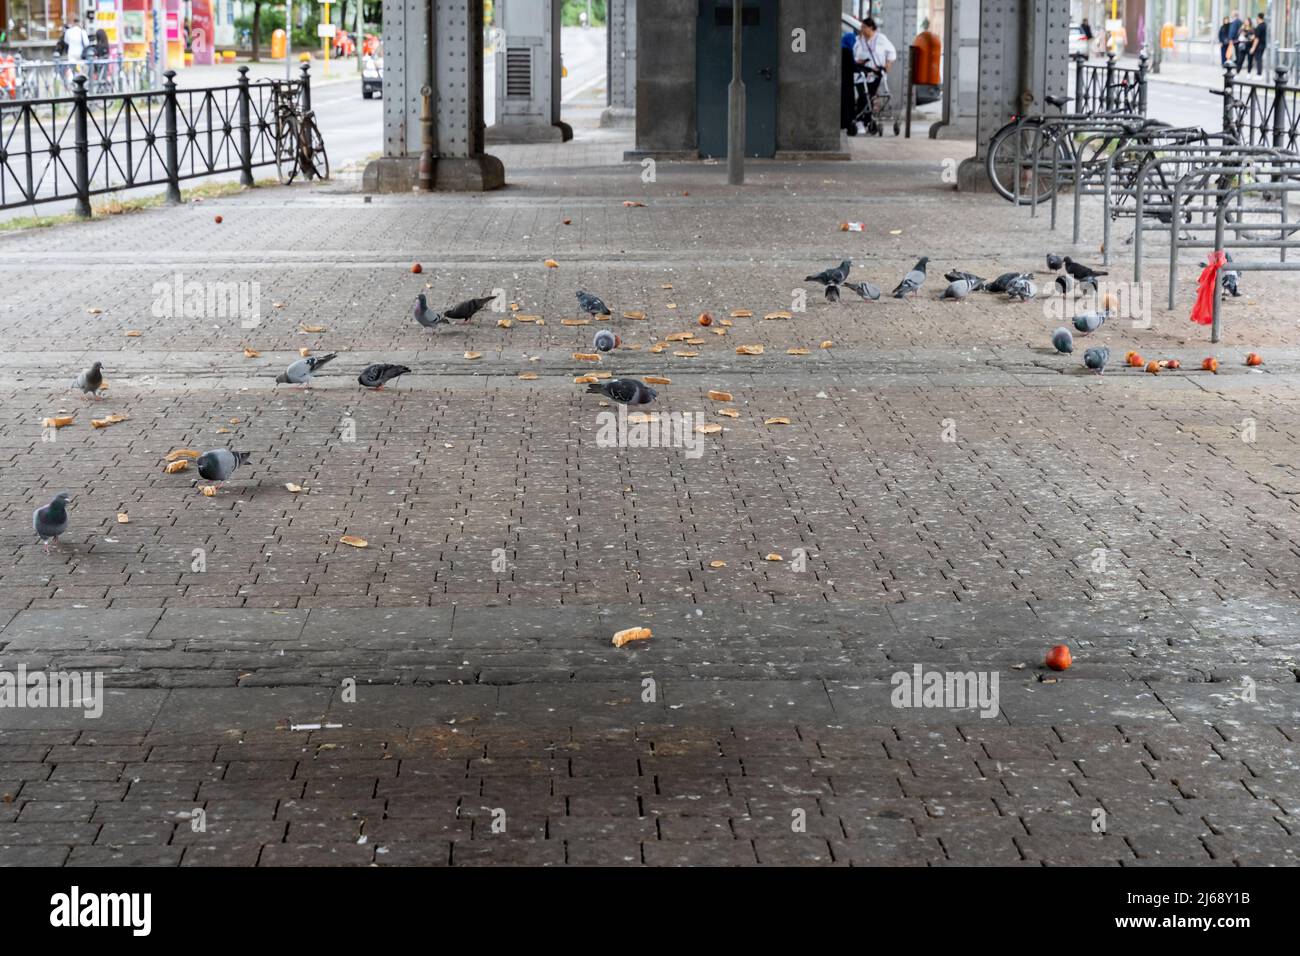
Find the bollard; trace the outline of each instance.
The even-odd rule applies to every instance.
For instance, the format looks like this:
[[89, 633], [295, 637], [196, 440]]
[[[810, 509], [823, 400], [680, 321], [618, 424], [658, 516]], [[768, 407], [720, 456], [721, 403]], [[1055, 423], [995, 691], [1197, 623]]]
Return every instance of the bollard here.
[[312, 109], [310, 78], [310, 64], [305, 62], [301, 65], [300, 90], [300, 101], [301, 109], [304, 113]]
[[87, 77], [78, 74], [74, 79], [73, 104], [74, 115], [75, 159], [75, 170], [77, 197], [76, 206], [76, 214], [82, 218], [91, 218], [92, 214], [89, 198], [90, 185], [89, 178], [88, 108], [86, 88]]
[[1148, 105], [1147, 94], [1147, 78], [1149, 66], [1149, 60], [1147, 52], [1144, 48], [1139, 56], [1139, 63], [1137, 76], [1138, 88], [1138, 103], [1140, 116], [1146, 117]]
[[177, 116], [177, 100], [175, 79], [176, 73], [173, 69], [164, 72], [166, 79], [164, 86], [164, 127], [166, 144], [165, 157], [167, 181], [166, 200], [169, 204], [176, 205], [181, 203], [178, 145]]
[[238, 82], [239, 90], [239, 113], [241, 173], [240, 178], [240, 186], [249, 187], [254, 185], [252, 153], [251, 118], [251, 97], [247, 66], [237, 67], [240, 75]]
[[[1234, 79], [1234, 67], [1230, 64], [1226, 64], [1224, 69], [1223, 92], [1223, 113], [1221, 122], [1222, 132], [1229, 133], [1233, 122], [1231, 105], [1234, 97], [1233, 87]], [[1241, 130], [1230, 131], [1234, 139], [1240, 144], [1241, 136]]]
[[1075, 80], [1074, 87], [1075, 91], [1074, 106], [1074, 113], [1079, 114], [1085, 113], [1085, 83], [1084, 78], [1087, 55], [1080, 53], [1070, 55], [1075, 64]]
[[1286, 91], [1286, 69], [1280, 66], [1275, 68], [1272, 141], [1273, 148], [1282, 150], [1285, 137], [1286, 123], [1286, 105], [1285, 101]]
[[1113, 90], [1115, 66], [1115, 54], [1112, 52], [1108, 52], [1105, 76], [1104, 103], [1104, 108], [1108, 111], [1114, 111], [1114, 90]]

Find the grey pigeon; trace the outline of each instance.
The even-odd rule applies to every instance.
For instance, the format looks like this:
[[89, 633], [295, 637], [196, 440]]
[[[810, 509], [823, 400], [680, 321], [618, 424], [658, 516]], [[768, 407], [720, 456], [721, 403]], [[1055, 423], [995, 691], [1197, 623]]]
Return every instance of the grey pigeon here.
[[825, 288], [825, 298], [827, 302], [834, 302], [838, 303], [840, 300], [840, 286], [831, 284], [828, 284]]
[[1095, 371], [1098, 375], [1102, 374], [1106, 365], [1109, 360], [1110, 352], [1109, 348], [1105, 347], [1091, 347], [1084, 352], [1084, 363], [1087, 368]]
[[82, 372], [78, 378], [76, 383], [83, 393], [92, 394], [96, 399], [100, 397], [98, 393], [103, 386], [102, 363], [96, 360], [90, 368]]
[[832, 267], [814, 275], [806, 276], [804, 281], [819, 283], [825, 285], [844, 285], [851, 270], [852, 260], [846, 258], [836, 267]]
[[642, 405], [650, 403], [658, 396], [656, 390], [635, 379], [615, 379], [605, 382], [588, 383], [586, 394], [600, 394], [622, 405]]
[[1095, 311], [1093, 312], [1085, 312], [1076, 314], [1073, 321], [1074, 328], [1082, 334], [1090, 334], [1096, 331], [1103, 325], [1109, 314], [1105, 312]]
[[314, 373], [325, 364], [337, 357], [337, 353], [331, 353], [324, 356], [311, 356], [297, 360], [289, 365], [284, 373], [280, 374], [276, 379], [277, 384], [295, 384], [308, 387]]
[[881, 295], [881, 290], [866, 280], [854, 283], [845, 283], [844, 287], [849, 289], [857, 294], [865, 301], [875, 301], [879, 299]]
[[487, 296], [464, 301], [445, 310], [444, 315], [448, 318], [461, 320], [466, 323], [478, 312], [496, 299], [496, 296]]
[[1012, 280], [1007, 284], [1006, 292], [1011, 300], [1022, 302], [1037, 296], [1038, 291], [1035, 283], [1027, 278], [1021, 277]]
[[1032, 274], [1021, 272], [1008, 272], [999, 276], [991, 282], [985, 284], [984, 289], [989, 292], [997, 294], [1005, 293], [1009, 284], [1016, 279], [1030, 279]]
[[1094, 270], [1091, 268], [1075, 261], [1068, 256], [1065, 256], [1063, 262], [1067, 273], [1075, 279], [1080, 281], [1108, 275], [1108, 272]]
[[[1241, 293], [1239, 289], [1240, 275], [1239, 271], [1226, 269], [1226, 265], [1233, 261], [1231, 253], [1225, 251], [1225, 265], [1220, 271], [1220, 283], [1224, 291], [1225, 296], [1240, 297]], [[1207, 267], [1208, 262], [1203, 261], [1198, 264], [1203, 269]]]
[[1070, 330], [1064, 327], [1059, 327], [1054, 331], [1051, 341], [1056, 350], [1061, 353], [1072, 353], [1073, 349], [1073, 336]]
[[443, 315], [428, 308], [426, 297], [424, 293], [419, 293], [413, 311], [413, 316], [418, 323], [427, 328], [435, 328], [440, 324], [446, 324], [447, 320]]
[[916, 295], [926, 278], [926, 267], [928, 263], [928, 257], [922, 257], [895, 288], [891, 294], [895, 298], [903, 298], [909, 294]]
[[969, 279], [960, 279], [950, 283], [940, 296], [940, 300], [964, 300], [976, 287], [974, 283]]
[[216, 482], [218, 487], [227, 480], [234, 471], [241, 465], [247, 463], [251, 453], [240, 451], [233, 451], [223, 448], [205, 451], [197, 460], [196, 465], [200, 476], [204, 479]]
[[1077, 290], [1079, 295], [1083, 295], [1089, 293], [1095, 294], [1098, 290], [1098, 284], [1095, 277], [1089, 277], [1084, 279], [1079, 280], [1077, 284]]
[[976, 289], [983, 288], [986, 283], [984, 279], [971, 273], [960, 270], [952, 270], [944, 274], [944, 278], [951, 283], [961, 280], [970, 280]]
[[396, 364], [376, 363], [367, 366], [362, 370], [357, 380], [363, 387], [380, 390], [391, 380], [403, 374], [409, 373], [411, 369], [403, 365]]
[[1046, 257], [1046, 263], [1049, 271], [1059, 271], [1062, 267], [1065, 260], [1059, 255], [1048, 253]]
[[595, 333], [593, 341], [593, 347], [599, 352], [609, 352], [618, 347], [621, 343], [620, 338], [609, 329], [601, 329]]
[[1067, 274], [1063, 274], [1056, 277], [1055, 282], [1056, 289], [1060, 292], [1064, 299], [1074, 286], [1073, 280]]
[[70, 497], [68, 493], [60, 492], [48, 504], [35, 510], [33, 514], [33, 529], [43, 542], [45, 554], [49, 553], [51, 541], [56, 544], [60, 535], [67, 531], [69, 520], [66, 504]]
[[598, 297], [581, 290], [577, 290], [576, 296], [581, 310], [593, 316], [602, 315], [610, 315], [611, 312], [607, 305]]

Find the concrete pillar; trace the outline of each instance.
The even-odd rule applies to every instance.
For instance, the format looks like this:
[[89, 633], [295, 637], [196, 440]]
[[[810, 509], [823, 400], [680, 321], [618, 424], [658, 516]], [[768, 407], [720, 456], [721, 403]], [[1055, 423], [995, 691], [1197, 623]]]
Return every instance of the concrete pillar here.
[[636, 33], [638, 44], [654, 54], [638, 56], [635, 90], [635, 149], [625, 153], [625, 159], [638, 160], [648, 155], [664, 158], [697, 158], [695, 75], [698, 5], [697, 0], [656, 0], [637, 4]]
[[890, 71], [888, 80], [891, 96], [891, 103], [900, 115], [907, 89], [909, 66], [909, 50], [913, 40], [918, 33], [916, 0], [884, 0], [880, 15], [876, 18], [877, 26], [895, 46], [898, 59]]
[[572, 128], [560, 120], [561, 51], [560, 47], [561, 3], [556, 0], [498, 0], [495, 9], [500, 38], [495, 61], [495, 122], [486, 132], [487, 141], [513, 143], [562, 142], [572, 139]]
[[837, 0], [780, 0], [778, 11], [778, 93], [776, 159], [849, 159], [848, 153], [843, 150], [839, 120], [841, 9]]
[[933, 139], [974, 138], [976, 131], [978, 104], [980, 0], [947, 0], [944, 24], [943, 53], [942, 121], [931, 125], [929, 135]]
[[600, 126], [632, 126], [635, 121], [636, 71], [636, 0], [607, 0], [607, 108], [603, 111], [600, 120]]
[[958, 166], [959, 189], [977, 191], [991, 189], [984, 166], [989, 139], [1015, 115], [1045, 111], [1044, 95], [1067, 96], [1069, 68], [1068, 50], [1069, 0], [982, 0], [980, 5], [978, 107], [976, 129], [977, 154]]
[[363, 174], [363, 189], [375, 192], [404, 192], [416, 188], [423, 141], [421, 122], [423, 86], [431, 90], [433, 185], [440, 190], [483, 191], [504, 185], [504, 169], [499, 159], [484, 153], [482, 110], [483, 98], [483, 0], [384, 0], [384, 156], [370, 163]]

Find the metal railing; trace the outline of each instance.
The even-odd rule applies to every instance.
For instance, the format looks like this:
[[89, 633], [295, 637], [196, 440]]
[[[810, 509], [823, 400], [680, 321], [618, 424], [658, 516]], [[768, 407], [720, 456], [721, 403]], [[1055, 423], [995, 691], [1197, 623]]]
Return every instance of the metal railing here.
[[87, 78], [87, 92], [92, 95], [139, 92], [156, 88], [158, 84], [153, 63], [147, 59], [115, 57], [78, 61], [30, 61], [17, 56], [10, 58], [0, 58], [0, 110], [18, 102], [74, 95], [74, 77], [81, 75]]
[[282, 155], [276, 107], [283, 97], [291, 97], [303, 113], [311, 108], [309, 64], [303, 63], [300, 79], [249, 82], [246, 65], [238, 68], [241, 77], [235, 85], [182, 90], [175, 83], [175, 71], [166, 71], [163, 88], [139, 93], [90, 95], [87, 76], [74, 76], [71, 96], [18, 102], [0, 112], [0, 210], [75, 198], [77, 215], [91, 217], [90, 197], [143, 186], [167, 185], [167, 202], [180, 203], [180, 181], [239, 171], [241, 185], [252, 186], [254, 168], [275, 164]]
[[1142, 51], [1137, 68], [1116, 66], [1115, 53], [1107, 53], [1105, 65], [1089, 64], [1087, 55], [1080, 53], [1070, 55], [1075, 65], [1073, 109], [1076, 114], [1091, 114], [1101, 112], [1127, 112], [1145, 116], [1147, 111], [1148, 55]]
[[1300, 96], [1300, 87], [1287, 84], [1287, 70], [1283, 67], [1275, 67], [1273, 84], [1238, 80], [1233, 68], [1229, 67], [1224, 71], [1223, 90], [1223, 130], [1232, 133], [1239, 142], [1250, 145], [1268, 146], [1294, 153], [1300, 153], [1300, 111], [1297, 107]]

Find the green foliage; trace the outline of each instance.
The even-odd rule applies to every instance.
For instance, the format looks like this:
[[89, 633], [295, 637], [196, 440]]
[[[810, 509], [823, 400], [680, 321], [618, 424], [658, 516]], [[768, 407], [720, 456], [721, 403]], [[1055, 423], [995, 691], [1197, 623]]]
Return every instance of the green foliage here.
[[[579, 26], [579, 13], [587, 13], [588, 5], [587, 0], [563, 0], [562, 13], [562, 25], [567, 26]], [[606, 22], [606, 0], [591, 0], [590, 6], [592, 26], [603, 26]]]

